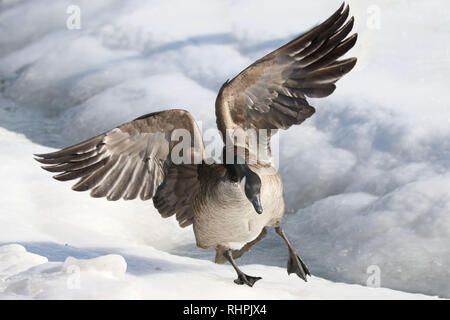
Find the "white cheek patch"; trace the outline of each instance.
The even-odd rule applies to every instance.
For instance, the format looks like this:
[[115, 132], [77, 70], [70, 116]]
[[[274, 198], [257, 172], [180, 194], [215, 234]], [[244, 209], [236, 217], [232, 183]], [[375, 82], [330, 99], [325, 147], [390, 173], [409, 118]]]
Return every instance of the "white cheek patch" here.
[[239, 184], [241, 189], [244, 194], [245, 192], [245, 187], [246, 181], [246, 177], [244, 176]]

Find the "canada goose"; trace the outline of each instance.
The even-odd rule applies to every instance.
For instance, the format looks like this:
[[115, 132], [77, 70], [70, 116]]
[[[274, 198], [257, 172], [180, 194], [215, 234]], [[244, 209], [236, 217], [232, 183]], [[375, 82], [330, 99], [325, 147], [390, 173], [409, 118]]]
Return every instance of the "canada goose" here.
[[[252, 286], [260, 278], [244, 274], [234, 262], [267, 234], [266, 226], [272, 226], [285, 242], [289, 250], [288, 273], [294, 273], [306, 281], [310, 272], [284, 233], [281, 224], [284, 208], [281, 177], [270, 162], [259, 160], [252, 162], [248, 161], [254, 152], [246, 141], [244, 145], [236, 145], [233, 137], [231, 152], [225, 147], [223, 153], [224, 163], [212, 163], [206, 158], [202, 135], [193, 117], [185, 110], [172, 109], [148, 114], [81, 143], [56, 152], [36, 155], [36, 160], [46, 165], [44, 169], [51, 172], [61, 172], [53, 178], [63, 181], [81, 178], [71, 189], [78, 191], [91, 190], [91, 197], [105, 197], [109, 200], [153, 199], [154, 206], [163, 217], [175, 216], [181, 227], [192, 225], [198, 247], [216, 249], [215, 263], [230, 262], [238, 274], [236, 283]], [[301, 123], [316, 111], [308, 103], [305, 97], [318, 98], [329, 96], [335, 89], [335, 82], [352, 69], [356, 64], [357, 58], [337, 60], [356, 44], [357, 34], [347, 37], [355, 23], [352, 16], [347, 22], [349, 7], [343, 4], [334, 14], [321, 24], [253, 63], [230, 81], [225, 82], [218, 94], [215, 107], [218, 128], [225, 142], [235, 131], [255, 129], [287, 129], [293, 125]], [[172, 135], [180, 128], [191, 137], [188, 148], [182, 152], [184, 161], [178, 162], [172, 158], [175, 148], [179, 148]], [[270, 152], [270, 134], [259, 138], [258, 144]], [[238, 154], [239, 148], [244, 150], [243, 156]]]

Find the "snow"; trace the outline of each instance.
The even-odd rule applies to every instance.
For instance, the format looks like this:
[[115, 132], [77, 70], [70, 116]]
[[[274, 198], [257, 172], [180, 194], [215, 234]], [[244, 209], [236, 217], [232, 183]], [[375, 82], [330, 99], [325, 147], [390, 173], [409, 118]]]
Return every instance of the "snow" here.
[[[429, 296], [405, 293], [383, 288], [373, 288], [337, 283], [315, 277], [310, 278], [308, 285], [303, 285], [303, 280], [289, 278], [282, 268], [257, 265], [244, 266], [247, 273], [264, 275], [264, 279], [252, 288], [246, 287], [237, 287], [230, 279], [236, 275], [228, 266], [216, 265], [211, 262], [189, 258], [177, 257], [155, 249], [134, 247], [125, 255], [126, 259], [120, 255], [114, 254], [103, 255], [89, 259], [76, 259], [70, 256], [63, 262], [47, 262], [44, 257], [39, 256], [43, 261], [37, 262], [28, 270], [12, 275], [0, 284], [1, 293], [0, 297], [4, 299], [22, 299], [26, 298], [43, 299], [93, 299], [97, 298], [110, 299], [226, 299], [232, 298], [237, 299], [309, 299], [431, 299]], [[136, 265], [136, 259], [144, 259], [146, 268], [125, 273], [127, 266], [125, 259]], [[0, 261], [10, 253], [4, 245], [0, 250]], [[134, 257], [130, 254], [139, 251], [140, 257]], [[32, 255], [24, 249], [23, 254]]]
[[[357, 68], [339, 82], [337, 91], [328, 98], [311, 100], [317, 113], [302, 125], [281, 133], [279, 139], [279, 168], [283, 178], [287, 212], [284, 222], [287, 233], [315, 276], [307, 283], [286, 274], [287, 250], [273, 232], [239, 261], [248, 273], [264, 277], [254, 288], [236, 287], [231, 281], [235, 275], [231, 267], [211, 264], [212, 252], [196, 249], [191, 227], [181, 230], [173, 219], [162, 220], [150, 202], [108, 202], [70, 191], [70, 183], [62, 184], [51, 179], [32, 158], [32, 154], [46, 152], [78, 142], [146, 113], [169, 108], [185, 108], [193, 114], [209, 138], [215, 125], [213, 106], [218, 87], [251, 62], [324, 19], [340, 5], [340, 1], [324, 0], [311, 2], [287, 1], [181, 1], [100, 0], [92, 1], [10, 1], [1, 2], [0, 19], [0, 200], [0, 298], [266, 298], [306, 299], [311, 298], [427, 298], [385, 288], [450, 298], [450, 189], [450, 96], [447, 89], [447, 80], [450, 73], [450, 5], [443, 0], [425, 1], [349, 1], [360, 39], [350, 54], [358, 57]], [[67, 6], [74, 4], [81, 7], [81, 30], [66, 30]], [[382, 288], [365, 288], [370, 266], [379, 267]], [[67, 285], [79, 270], [81, 287], [69, 290]]]
[[16, 244], [11, 244], [9, 245], [5, 245], [0, 247], [0, 280], [3, 281], [11, 276], [22, 272], [32, 267], [48, 262], [48, 259], [44, 257], [28, 252], [26, 250], [23, 246]]

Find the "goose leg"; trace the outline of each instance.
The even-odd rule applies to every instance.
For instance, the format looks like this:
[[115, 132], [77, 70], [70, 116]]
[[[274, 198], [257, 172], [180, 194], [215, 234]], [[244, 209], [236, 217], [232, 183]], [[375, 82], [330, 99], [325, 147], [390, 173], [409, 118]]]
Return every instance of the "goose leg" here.
[[287, 245], [289, 250], [289, 258], [288, 262], [287, 269], [288, 274], [294, 273], [298, 275], [302, 279], [307, 282], [307, 275], [311, 276], [311, 275], [306, 265], [302, 260], [287, 238], [281, 226], [278, 227], [275, 227], [275, 230], [278, 235], [280, 235]]
[[259, 277], [255, 277], [247, 275], [240, 270], [236, 264], [233, 258], [231, 249], [228, 249], [224, 254], [227, 260], [228, 260], [235, 270], [237, 272], [238, 278], [234, 280], [235, 283], [241, 285], [246, 284], [251, 287], [253, 286], [255, 282], [263, 278]]

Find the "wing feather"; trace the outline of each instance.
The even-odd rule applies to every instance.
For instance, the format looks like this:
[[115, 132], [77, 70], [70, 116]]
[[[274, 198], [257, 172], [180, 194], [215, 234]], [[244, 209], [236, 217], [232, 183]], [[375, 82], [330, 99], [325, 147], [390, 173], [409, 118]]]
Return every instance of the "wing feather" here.
[[192, 224], [194, 213], [191, 205], [194, 198], [200, 189], [200, 182], [198, 176], [198, 167], [193, 165], [183, 164], [184, 165], [171, 166], [165, 180], [159, 187], [156, 194], [153, 199], [153, 202], [155, 206], [160, 213], [162, 217], [166, 218], [175, 215], [178, 222], [181, 227], [185, 227]]
[[[357, 34], [349, 35], [354, 25], [354, 18], [349, 16], [350, 6], [343, 4], [340, 8], [324, 22], [253, 63], [230, 81], [226, 82], [220, 90], [216, 100], [216, 109], [217, 125], [225, 141], [228, 131], [254, 129], [286, 129], [293, 125], [301, 123], [315, 112], [315, 108], [308, 104], [307, 98], [320, 98], [328, 96], [333, 93], [336, 88], [335, 83], [355, 66], [357, 59], [353, 58], [338, 60], [354, 46], [357, 40]], [[269, 145], [269, 139], [262, 144]]]
[[[171, 141], [171, 135], [177, 129], [187, 130], [191, 137], [191, 160], [204, 158], [204, 148], [201, 134], [193, 118], [186, 110], [168, 110], [146, 115], [124, 124], [107, 132], [70, 147], [54, 152], [36, 155], [36, 160], [44, 164], [42, 168], [48, 171], [58, 173], [54, 178], [61, 181], [81, 179], [71, 188], [76, 191], [84, 191], [91, 190], [91, 197], [105, 197], [109, 200], [115, 201], [122, 198], [127, 200], [134, 199], [139, 196], [144, 200], [151, 199], [155, 194], [159, 186], [163, 183], [169, 167], [173, 166], [170, 152], [176, 142]], [[182, 181], [174, 185], [179, 188], [183, 185]]]

